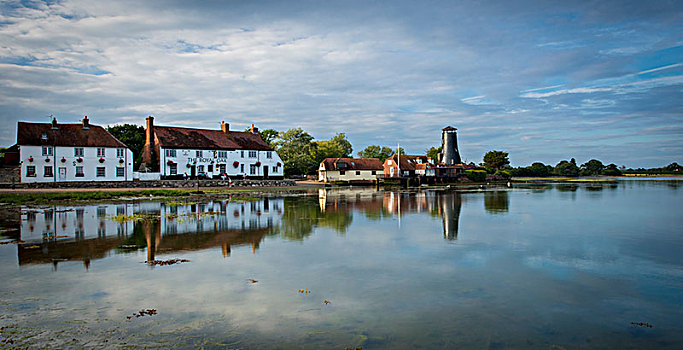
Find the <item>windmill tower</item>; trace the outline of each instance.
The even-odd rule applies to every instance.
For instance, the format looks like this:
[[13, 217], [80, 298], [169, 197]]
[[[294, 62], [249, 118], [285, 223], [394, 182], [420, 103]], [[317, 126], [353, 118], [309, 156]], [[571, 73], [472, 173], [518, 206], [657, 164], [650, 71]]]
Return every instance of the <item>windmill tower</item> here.
[[446, 126], [442, 131], [442, 152], [441, 162], [447, 165], [461, 164], [462, 163], [457, 144], [457, 129], [450, 126]]

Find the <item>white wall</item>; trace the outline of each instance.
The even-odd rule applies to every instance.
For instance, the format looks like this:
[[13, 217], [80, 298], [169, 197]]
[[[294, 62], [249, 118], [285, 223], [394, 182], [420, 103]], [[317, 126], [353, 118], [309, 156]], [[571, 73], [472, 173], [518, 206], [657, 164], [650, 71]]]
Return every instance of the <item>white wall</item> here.
[[[264, 168], [268, 166], [268, 177], [283, 177], [283, 173], [284, 164], [278, 154], [274, 151], [256, 151], [256, 157], [249, 157], [249, 150], [240, 151], [242, 150], [227, 151], [227, 157], [223, 158], [217, 157], [218, 151], [212, 150], [202, 150], [202, 157], [196, 157], [196, 149], [191, 150], [183, 149], [175, 149], [176, 153], [176, 157], [166, 156], [166, 148], [160, 147], [160, 170], [161, 176], [173, 176], [170, 172], [171, 166], [167, 164], [169, 160], [177, 163], [177, 174], [182, 176], [185, 172], [189, 177], [192, 169], [187, 165], [203, 166], [203, 172], [211, 177], [220, 175], [218, 164], [226, 164], [226, 172], [228, 176], [242, 176], [245, 174], [249, 177], [260, 177], [264, 176]], [[258, 162], [262, 164], [255, 169], [255, 174], [251, 174], [249, 166]], [[208, 172], [208, 165], [213, 165], [213, 170]], [[267, 152], [271, 152], [272, 158], [267, 158]], [[236, 161], [240, 164], [236, 167], [232, 164]], [[242, 165], [244, 165], [244, 169], [242, 172]], [[276, 166], [279, 162], [280, 166]]]
[[[133, 181], [133, 154], [128, 148], [124, 148], [124, 157], [117, 157], [117, 148], [105, 147], [105, 157], [98, 157], [96, 147], [83, 147], [84, 151], [83, 157], [74, 156], [74, 147], [66, 147], [58, 146], [54, 148], [51, 156], [42, 156], [42, 146], [34, 146], [20, 145], [21, 182], [26, 183], [53, 182], [84, 181]], [[36, 166], [36, 177], [27, 176], [27, 166]], [[48, 177], [44, 176], [44, 166], [52, 166], [53, 176]], [[76, 177], [76, 166], [83, 166], [84, 177]], [[97, 176], [97, 167], [105, 167], [105, 176]], [[117, 176], [117, 170], [120, 167], [124, 168], [123, 176]], [[104, 158], [104, 162], [100, 163], [99, 158]], [[77, 162], [77, 158], [82, 158], [82, 162]], [[33, 161], [28, 160], [33, 157]]]
[[[325, 172], [326, 176], [325, 182], [338, 181], [375, 181], [378, 175], [383, 174], [382, 170], [377, 169], [379, 170], [375, 170], [375, 175], [372, 174], [372, 170], [346, 170], [344, 175], [341, 175], [341, 172], [337, 170], [330, 170]], [[360, 174], [356, 175], [358, 171]]]

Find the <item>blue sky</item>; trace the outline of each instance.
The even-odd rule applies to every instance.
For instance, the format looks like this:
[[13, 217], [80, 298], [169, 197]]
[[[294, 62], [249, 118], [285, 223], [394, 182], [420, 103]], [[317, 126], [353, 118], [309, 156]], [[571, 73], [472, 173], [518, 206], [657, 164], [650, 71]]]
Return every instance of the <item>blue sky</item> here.
[[393, 146], [399, 143], [410, 153], [422, 154], [428, 146], [439, 145], [440, 130], [449, 124], [457, 128], [462, 158], [480, 163], [485, 152], [494, 149], [508, 151], [513, 165], [527, 165], [535, 161], [553, 164], [574, 157], [580, 164], [592, 158], [629, 167], [655, 167], [683, 160], [683, 3], [675, 1], [201, 1], [9, 1], [0, 2], [0, 120], [7, 126], [0, 131], [0, 146], [15, 143], [17, 120], [46, 122], [52, 113], [61, 122], [75, 122], [87, 114], [93, 124], [143, 123], [146, 116], [153, 115], [157, 124], [218, 129], [222, 120], [241, 130], [253, 123], [259, 127], [281, 130], [300, 127], [322, 140], [344, 131], [354, 146], [354, 153], [371, 144]]

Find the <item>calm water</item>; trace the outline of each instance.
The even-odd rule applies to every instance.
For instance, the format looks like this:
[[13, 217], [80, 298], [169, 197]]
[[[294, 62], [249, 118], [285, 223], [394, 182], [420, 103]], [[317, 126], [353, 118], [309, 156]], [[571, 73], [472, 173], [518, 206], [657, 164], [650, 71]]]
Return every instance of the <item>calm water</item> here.
[[[0, 245], [0, 341], [3, 346], [114, 348], [285, 348], [442, 349], [681, 348], [683, 344], [683, 183], [679, 181], [625, 181], [608, 185], [556, 184], [457, 192], [428, 190], [400, 192], [344, 189], [248, 201], [223, 199], [201, 202], [135, 202], [96, 205], [25, 207], [16, 218], [20, 236], [3, 237], [3, 241], [21, 239], [24, 243]], [[178, 259], [191, 261], [173, 265], [148, 265], [144, 261]], [[134, 316], [141, 309], [157, 309], [157, 315]], [[634, 325], [630, 322], [646, 322], [654, 327]]]

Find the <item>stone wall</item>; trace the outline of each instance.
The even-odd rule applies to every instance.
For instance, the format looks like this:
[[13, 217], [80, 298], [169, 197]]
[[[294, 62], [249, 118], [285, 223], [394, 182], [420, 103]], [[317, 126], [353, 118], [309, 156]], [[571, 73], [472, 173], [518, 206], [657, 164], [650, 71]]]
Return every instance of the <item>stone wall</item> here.
[[[32, 183], [26, 184], [16, 183], [14, 188], [93, 188], [97, 189], [102, 188], [185, 188], [212, 187], [230, 187], [229, 181], [219, 180], [160, 180], [158, 181], [98, 182], [71, 182], [49, 183]], [[295, 186], [296, 182], [292, 180], [234, 180], [231, 187], [272, 187]], [[5, 188], [11, 188], [13, 184], [4, 181], [0, 183], [0, 187]]]
[[11, 185], [13, 182], [18, 184], [21, 181], [20, 176], [20, 167], [0, 167], [0, 183], [6, 183]]

